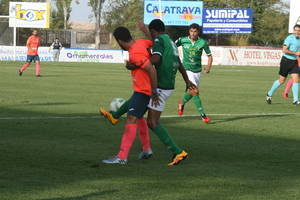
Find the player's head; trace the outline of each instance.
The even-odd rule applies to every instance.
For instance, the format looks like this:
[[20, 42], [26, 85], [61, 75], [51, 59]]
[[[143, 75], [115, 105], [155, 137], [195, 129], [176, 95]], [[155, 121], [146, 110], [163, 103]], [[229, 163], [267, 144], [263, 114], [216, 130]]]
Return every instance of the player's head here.
[[198, 24], [194, 23], [190, 25], [189, 28], [189, 35], [190, 39], [195, 40], [197, 39], [200, 33], [200, 26]]
[[152, 37], [153, 38], [154, 38], [160, 34], [165, 32], [165, 26], [163, 22], [159, 19], [155, 19], [151, 21], [148, 27], [151, 35]]
[[114, 30], [113, 34], [120, 47], [125, 50], [128, 50], [129, 46], [128, 43], [132, 41], [133, 39], [131, 35], [129, 30], [127, 28], [123, 27], [118, 27]]
[[300, 37], [300, 24], [296, 24], [295, 26], [294, 24], [294, 32], [297, 37]]
[[38, 31], [35, 29], [32, 31], [32, 35], [36, 36], [37, 34], [38, 36]]
[[55, 42], [59, 42], [59, 38], [55, 38]]

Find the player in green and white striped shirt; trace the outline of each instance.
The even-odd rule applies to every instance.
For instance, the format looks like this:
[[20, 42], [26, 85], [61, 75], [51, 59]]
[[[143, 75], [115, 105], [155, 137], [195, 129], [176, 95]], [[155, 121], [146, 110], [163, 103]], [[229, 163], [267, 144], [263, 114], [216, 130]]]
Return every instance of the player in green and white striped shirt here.
[[[200, 26], [194, 23], [190, 25], [189, 30], [189, 36], [181, 37], [175, 42], [178, 47], [181, 46], [183, 54], [183, 65], [187, 72], [189, 80], [199, 87], [200, 80], [202, 68], [201, 58], [203, 50], [204, 50], [208, 57], [208, 62], [207, 67], [203, 69], [205, 73], [209, 73], [211, 69], [212, 65], [212, 57], [210, 49], [207, 40], [199, 37], [200, 30]], [[202, 106], [202, 103], [198, 93], [193, 96], [189, 93], [185, 92], [182, 100], [179, 100], [178, 105], [178, 113], [180, 116], [183, 115], [184, 107], [189, 100], [193, 99], [195, 105], [204, 123], [208, 123], [212, 120], [208, 117], [207, 117]]]

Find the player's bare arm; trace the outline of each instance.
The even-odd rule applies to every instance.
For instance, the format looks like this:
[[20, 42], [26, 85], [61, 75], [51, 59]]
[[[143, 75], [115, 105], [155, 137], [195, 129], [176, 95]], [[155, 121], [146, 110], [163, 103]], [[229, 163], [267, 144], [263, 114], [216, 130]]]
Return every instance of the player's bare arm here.
[[137, 66], [127, 61], [126, 60], [126, 64], [125, 67], [129, 70], [134, 70], [140, 67], [138, 66]]
[[156, 66], [160, 63], [161, 57], [159, 54], [154, 54], [152, 55], [150, 60], [152, 64]]
[[296, 55], [299, 56], [300, 56], [300, 52], [295, 52], [288, 49], [288, 46], [284, 45], [282, 49], [283, 53]]
[[212, 67], [213, 58], [212, 55], [208, 55], [208, 61], [207, 65], [204, 69], [205, 74], [206, 73], [209, 73]]
[[141, 21], [140, 20], [137, 24], [141, 32], [142, 31], [144, 33], [147, 38], [147, 39], [152, 40], [151, 34], [150, 33], [148, 29], [145, 24]]
[[157, 91], [157, 73], [155, 67], [150, 63], [144, 67], [143, 70], [147, 72], [149, 76], [151, 84], [152, 92], [152, 97], [151, 95], [152, 101], [152, 106], [154, 105], [155, 107], [160, 105], [160, 101]]

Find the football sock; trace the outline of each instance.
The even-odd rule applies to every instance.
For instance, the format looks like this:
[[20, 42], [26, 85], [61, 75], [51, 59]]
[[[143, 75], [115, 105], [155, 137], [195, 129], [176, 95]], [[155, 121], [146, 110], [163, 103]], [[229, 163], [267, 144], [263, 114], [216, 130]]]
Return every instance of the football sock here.
[[24, 64], [20, 69], [19, 72], [24, 72], [22, 71], [26, 70], [27, 66], [28, 68], [30, 64], [28, 63]]
[[205, 115], [204, 109], [203, 109], [201, 100], [198, 94], [197, 96], [193, 96], [193, 98], [192, 98], [197, 109], [197, 110], [200, 114], [201, 115]]
[[287, 82], [284, 92], [286, 94], [288, 94], [293, 84], [293, 80], [291, 79]]
[[299, 91], [299, 83], [293, 83], [292, 87], [293, 97], [293, 102], [295, 102], [299, 100], [299, 95], [298, 97], [299, 93], [298, 95]]
[[142, 146], [143, 151], [150, 149], [151, 149], [149, 133], [147, 123], [145, 119], [143, 118], [142, 118], [138, 120], [137, 123], [138, 132]]
[[123, 104], [122, 105], [116, 112], [110, 111], [110, 112], [114, 118], [118, 119], [124, 114], [128, 112], [128, 110], [129, 100], [128, 100]]
[[36, 63], [36, 70], [35, 74], [36, 76], [40, 75], [40, 64], [38, 63]]
[[271, 88], [268, 92], [268, 94], [267, 92], [268, 96], [270, 96], [271, 97], [276, 90], [280, 87], [281, 83], [280, 84], [279, 80], [278, 80], [274, 81], [274, 82]]
[[192, 96], [186, 92], [185, 91], [182, 101], [182, 102], [184, 105], [194, 96]]
[[127, 159], [128, 155], [128, 154], [136, 136], [137, 124], [127, 124], [126, 123], [125, 128], [122, 138], [120, 148], [120, 150], [117, 156], [118, 158], [123, 159]]
[[167, 146], [167, 148], [171, 150], [173, 154], [180, 154], [183, 150], [177, 146], [175, 142], [173, 140], [169, 135], [168, 132], [162, 125], [158, 124], [153, 130], [155, 134], [156, 134], [163, 144]]

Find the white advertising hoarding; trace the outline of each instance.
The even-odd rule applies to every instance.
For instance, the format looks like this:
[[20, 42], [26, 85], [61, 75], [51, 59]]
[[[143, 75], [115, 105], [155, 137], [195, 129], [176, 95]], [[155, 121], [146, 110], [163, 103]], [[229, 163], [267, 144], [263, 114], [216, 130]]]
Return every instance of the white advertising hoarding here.
[[293, 33], [293, 29], [294, 25], [299, 24], [300, 26], [300, 0], [290, 0], [290, 7], [289, 24], [289, 33]]
[[50, 3], [46, 3], [26, 2], [10, 2], [9, 7], [9, 14], [10, 18], [9, 22], [9, 26], [12, 27], [17, 26], [15, 27], [34, 28], [49, 28], [50, 18]]
[[[212, 52], [213, 58], [213, 65], [224, 65], [247, 66], [279, 66], [280, 61], [282, 54], [282, 49], [253, 48], [245, 47], [219, 47], [211, 46], [210, 48]], [[77, 49], [73, 49], [63, 48], [59, 57], [59, 61], [64, 62], [86, 62], [109, 63], [124, 63], [124, 59], [128, 59], [128, 54], [126, 51], [118, 50], [105, 50]], [[0, 61], [13, 61], [14, 59], [12, 46], [0, 46]], [[39, 47], [39, 55], [42, 62], [47, 61], [53, 61], [52, 52], [49, 52], [49, 47]], [[27, 48], [23, 46], [16, 47], [16, 60], [21, 61], [26, 61], [26, 56]], [[202, 64], [205, 65], [207, 64], [207, 55], [203, 52], [202, 59]], [[180, 48], [179, 50], [180, 54], [182, 54]]]

